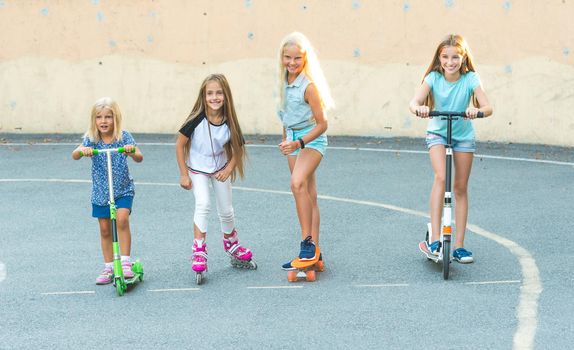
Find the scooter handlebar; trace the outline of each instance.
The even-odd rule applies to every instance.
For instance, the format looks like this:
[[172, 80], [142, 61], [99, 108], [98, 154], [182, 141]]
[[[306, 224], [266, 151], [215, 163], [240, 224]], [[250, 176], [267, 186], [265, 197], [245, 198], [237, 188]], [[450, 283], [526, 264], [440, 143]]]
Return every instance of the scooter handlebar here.
[[[92, 149], [93, 155], [97, 155], [103, 153], [128, 153], [125, 149], [124, 147], [118, 147], [120, 148], [108, 149]], [[135, 148], [135, 146], [129, 153], [135, 153], [136, 149]], [[84, 156], [84, 154], [81, 150], [79, 155]]]
[[[429, 117], [438, 117], [442, 116], [447, 117], [461, 117], [465, 118], [467, 117], [465, 112], [461, 112], [441, 111], [433, 111], [429, 112]], [[479, 111], [477, 115], [477, 118], [484, 118], [484, 113], [480, 111]]]

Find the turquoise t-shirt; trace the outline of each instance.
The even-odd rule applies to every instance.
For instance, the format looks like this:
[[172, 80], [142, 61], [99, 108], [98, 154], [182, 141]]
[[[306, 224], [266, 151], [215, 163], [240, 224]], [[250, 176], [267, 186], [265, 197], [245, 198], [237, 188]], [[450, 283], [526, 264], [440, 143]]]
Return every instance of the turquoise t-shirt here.
[[[441, 73], [432, 70], [424, 79], [431, 89], [434, 100], [434, 106], [433, 110], [440, 111], [449, 111], [464, 112], [468, 108], [471, 97], [475, 88], [481, 84], [480, 79], [477, 73], [471, 71], [461, 75], [459, 79], [455, 82], [448, 82]], [[469, 141], [474, 140], [475, 134], [472, 121], [468, 119], [461, 119], [453, 121], [452, 138], [456, 141]], [[437, 134], [446, 137], [447, 129], [447, 121], [434, 118], [429, 121], [427, 128], [427, 133]]]

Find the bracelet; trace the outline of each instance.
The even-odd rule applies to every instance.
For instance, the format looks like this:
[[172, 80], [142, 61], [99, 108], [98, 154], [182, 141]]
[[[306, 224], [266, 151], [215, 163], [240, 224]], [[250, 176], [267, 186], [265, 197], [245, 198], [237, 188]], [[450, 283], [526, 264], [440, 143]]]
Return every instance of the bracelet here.
[[300, 144], [300, 148], [303, 149], [305, 148], [305, 144], [303, 140], [301, 139], [303, 138], [298, 138], [298, 140]]

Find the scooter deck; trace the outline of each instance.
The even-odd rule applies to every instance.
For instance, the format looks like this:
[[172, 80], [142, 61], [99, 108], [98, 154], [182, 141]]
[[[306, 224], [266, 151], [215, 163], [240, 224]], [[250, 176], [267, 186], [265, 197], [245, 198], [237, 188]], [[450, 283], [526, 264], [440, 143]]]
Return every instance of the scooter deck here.
[[144, 277], [144, 273], [142, 264], [141, 263], [138, 258], [132, 265], [132, 270], [134, 273], [134, 277], [128, 278], [127, 279], [124, 275], [124, 281], [126, 285], [130, 285], [143, 281]]
[[[134, 277], [130, 278], [124, 278], [125, 283], [129, 285], [134, 284], [140, 281], [143, 281], [143, 274], [139, 274], [138, 273], [134, 274]], [[140, 278], [141, 275], [141, 280]]]
[[432, 254], [427, 248], [426, 242], [424, 241], [423, 241], [419, 243], [419, 248], [422, 253], [430, 260], [435, 261], [433, 262], [438, 263], [440, 260], [441, 262], [440, 256]]

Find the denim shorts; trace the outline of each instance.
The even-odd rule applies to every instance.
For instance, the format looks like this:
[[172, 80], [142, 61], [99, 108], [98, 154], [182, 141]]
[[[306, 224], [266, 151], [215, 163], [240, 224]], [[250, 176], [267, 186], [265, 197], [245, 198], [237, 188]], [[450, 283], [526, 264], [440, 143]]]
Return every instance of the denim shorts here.
[[[305, 148], [316, 149], [323, 157], [325, 154], [327, 145], [328, 145], [327, 134], [322, 134], [310, 142], [305, 144]], [[286, 140], [291, 141], [301, 138], [309, 133], [316, 125], [312, 125], [305, 128], [299, 130], [295, 130], [286, 128]], [[292, 156], [298, 156], [300, 149], [298, 149], [289, 155]]]
[[[99, 218], [110, 218], [110, 205], [101, 206], [92, 204], [92, 217]], [[115, 202], [116, 209], [123, 208], [129, 209], [131, 215], [131, 211], [133, 200], [133, 196], [125, 196], [116, 199]]]
[[[452, 147], [454, 152], [461, 152], [474, 153], [476, 149], [476, 145], [474, 140], [457, 141], [453, 139], [452, 142]], [[446, 137], [439, 135], [431, 133], [427, 133], [425, 141], [428, 149], [429, 149], [433, 146], [438, 145], [446, 145], [447, 143]]]

